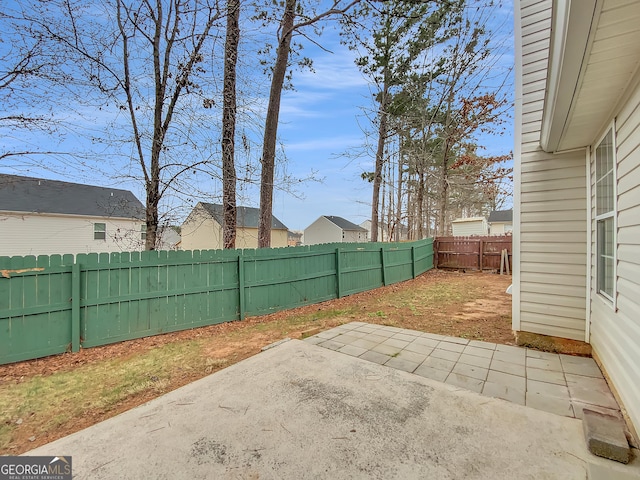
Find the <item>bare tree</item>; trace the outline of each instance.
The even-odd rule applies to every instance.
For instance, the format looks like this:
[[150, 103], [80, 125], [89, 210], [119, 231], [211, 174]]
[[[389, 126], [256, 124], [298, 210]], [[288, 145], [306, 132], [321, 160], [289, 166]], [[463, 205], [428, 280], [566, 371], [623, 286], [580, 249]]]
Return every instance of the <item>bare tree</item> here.
[[49, 88], [54, 80], [66, 81], [70, 79], [56, 68], [60, 60], [55, 53], [46, 48], [46, 41], [40, 33], [31, 31], [29, 24], [23, 17], [19, 2], [4, 6], [0, 12], [0, 29], [3, 33], [0, 39], [0, 123], [1, 135], [5, 141], [0, 149], [0, 160], [7, 160], [19, 157], [23, 159], [41, 155], [63, 155], [67, 153], [49, 149], [45, 150], [20, 143], [16, 148], [11, 145], [11, 136], [21, 138], [24, 131], [37, 131], [48, 134], [64, 127], [62, 120], [42, 107], [51, 103], [49, 96]]
[[211, 43], [214, 26], [223, 15], [217, 0], [161, 0], [138, 2], [123, 0], [106, 0], [102, 2], [89, 2], [77, 0], [22, 0], [24, 18], [30, 25], [30, 32], [39, 32], [49, 47], [67, 60], [58, 67], [72, 73], [73, 77], [67, 89], [69, 96], [83, 105], [113, 111], [114, 107], [124, 119], [118, 120], [120, 129], [127, 125], [127, 137], [119, 145], [129, 147], [131, 157], [137, 164], [146, 191], [146, 249], [155, 249], [159, 220], [158, 206], [163, 196], [184, 173], [194, 171], [208, 162], [207, 158], [193, 161], [178, 151], [180, 146], [189, 143], [189, 133], [176, 128], [176, 119], [194, 111], [199, 100], [201, 109], [208, 106], [199, 81], [206, 81], [205, 52]]
[[299, 0], [285, 0], [283, 12], [280, 21], [277, 37], [276, 57], [272, 72], [272, 77], [264, 129], [263, 148], [261, 160], [262, 164], [260, 187], [260, 213], [258, 233], [258, 247], [269, 247], [271, 240], [272, 208], [274, 183], [276, 147], [281, 98], [290, 58], [292, 37], [296, 33], [323, 20], [340, 17], [346, 13], [361, 0], [352, 0], [345, 2], [338, 0], [333, 0], [331, 7], [323, 12], [319, 13], [306, 14]]

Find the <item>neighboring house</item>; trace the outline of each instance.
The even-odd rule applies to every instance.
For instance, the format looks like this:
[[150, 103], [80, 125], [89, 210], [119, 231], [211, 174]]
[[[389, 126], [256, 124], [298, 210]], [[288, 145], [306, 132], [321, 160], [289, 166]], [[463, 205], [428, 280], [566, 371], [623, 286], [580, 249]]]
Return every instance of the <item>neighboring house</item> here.
[[142, 250], [144, 246], [144, 227], [145, 210], [143, 205], [130, 191], [118, 189], [12, 175], [0, 174], [0, 256], [70, 254]]
[[512, 232], [513, 228], [513, 210], [504, 210], [500, 211], [492, 211], [489, 216], [488, 221], [489, 227], [489, 231], [490, 235], [502, 235], [507, 234]]
[[304, 245], [310, 245], [326, 243], [349, 242], [364, 242], [368, 241], [368, 233], [366, 229], [338, 216], [321, 216], [304, 230]]
[[181, 237], [179, 231], [181, 227], [169, 226], [160, 226], [158, 232], [157, 237], [157, 250], [179, 250], [180, 248]]
[[[378, 241], [383, 242], [396, 241], [396, 233], [399, 236], [398, 241], [408, 241], [409, 232], [408, 231], [408, 227], [404, 225], [397, 226], [385, 224], [386, 225], [379, 225], [378, 230]], [[366, 220], [359, 225], [368, 231], [368, 239], [372, 239], [371, 230], [371, 220]]]
[[459, 218], [452, 221], [452, 228], [453, 236], [461, 236], [484, 235], [488, 235], [488, 225], [485, 217], [472, 217], [468, 218]]
[[516, 3], [516, 96], [515, 111], [513, 273], [513, 330], [588, 341], [637, 432], [640, 428], [640, 40], [640, 2], [612, 0], [522, 0]]
[[287, 234], [287, 242], [288, 246], [298, 246], [302, 245], [302, 242], [303, 232], [297, 231], [288, 231]]
[[[181, 250], [196, 250], [223, 249], [223, 206], [219, 204], [214, 204], [202, 202], [198, 202], [181, 227]], [[238, 206], [236, 224], [236, 249], [258, 248], [258, 230], [259, 212], [258, 208]], [[287, 247], [287, 227], [273, 215], [272, 217], [271, 247]]]

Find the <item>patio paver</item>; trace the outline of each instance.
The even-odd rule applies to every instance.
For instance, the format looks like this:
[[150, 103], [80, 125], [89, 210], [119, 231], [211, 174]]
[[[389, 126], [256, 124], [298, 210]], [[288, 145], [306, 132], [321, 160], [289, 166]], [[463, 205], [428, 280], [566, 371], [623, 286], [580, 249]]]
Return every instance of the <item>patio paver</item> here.
[[582, 418], [582, 410], [586, 408], [621, 417], [620, 409], [594, 359], [536, 351], [528, 348], [446, 336], [360, 322], [353, 322], [308, 337], [303, 341], [365, 360], [473, 391], [488, 397], [493, 397], [567, 417]]

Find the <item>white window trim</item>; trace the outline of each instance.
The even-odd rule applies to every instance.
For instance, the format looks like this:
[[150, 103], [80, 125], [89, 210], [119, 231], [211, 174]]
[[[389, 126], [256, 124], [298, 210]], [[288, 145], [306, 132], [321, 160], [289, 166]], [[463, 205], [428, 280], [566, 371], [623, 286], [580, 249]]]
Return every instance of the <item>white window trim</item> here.
[[[595, 202], [593, 208], [595, 209], [592, 223], [595, 235], [595, 280], [594, 284], [596, 296], [607, 305], [617, 312], [617, 219], [618, 215], [617, 202], [617, 142], [615, 118], [598, 140], [593, 145], [591, 149], [594, 163], [594, 180], [593, 185]], [[613, 162], [612, 168], [613, 184], [613, 209], [609, 212], [599, 215], [597, 214], [598, 206], [597, 184], [598, 180], [597, 173], [597, 161], [595, 152], [597, 148], [609, 132], [611, 132], [612, 140]], [[603, 220], [608, 218], [613, 218], [613, 274], [612, 297], [601, 291], [599, 287], [599, 267], [600, 263], [599, 258], [598, 229], [598, 221]]]
[[[93, 237], [94, 241], [103, 241], [103, 242], [107, 240], [107, 226], [106, 222], [94, 222], [93, 225]], [[97, 225], [104, 225], [104, 229], [105, 230], [101, 231], [96, 230]], [[96, 233], [104, 233], [104, 238], [96, 238]]]

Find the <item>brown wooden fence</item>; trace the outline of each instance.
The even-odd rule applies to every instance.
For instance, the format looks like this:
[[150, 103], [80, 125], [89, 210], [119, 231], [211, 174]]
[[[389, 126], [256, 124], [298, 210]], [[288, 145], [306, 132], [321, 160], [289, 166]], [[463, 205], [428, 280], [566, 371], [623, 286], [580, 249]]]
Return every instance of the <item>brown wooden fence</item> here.
[[511, 270], [512, 260], [512, 235], [502, 236], [442, 237], [435, 237], [434, 248], [434, 263], [436, 268], [445, 269], [493, 270], [500, 271], [501, 266], [502, 250], [507, 249], [509, 264], [509, 271]]

